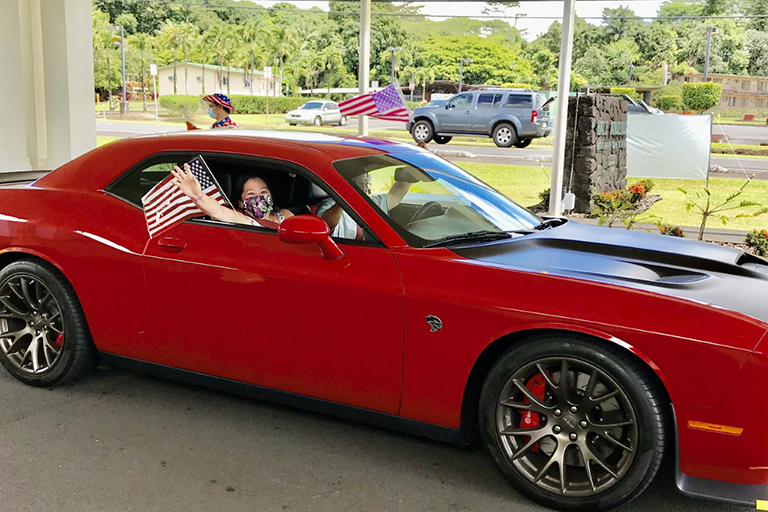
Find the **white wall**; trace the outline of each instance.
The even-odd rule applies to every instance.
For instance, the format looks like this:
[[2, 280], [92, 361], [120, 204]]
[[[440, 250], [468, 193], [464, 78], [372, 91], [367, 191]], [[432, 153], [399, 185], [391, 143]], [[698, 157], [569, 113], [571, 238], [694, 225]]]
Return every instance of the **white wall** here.
[[1, 0], [0, 5], [0, 52], [3, 56], [4, 71], [0, 81], [0, 94], [5, 98], [6, 114], [0, 126], [0, 170], [50, 169], [54, 168], [95, 147], [96, 138], [93, 89], [93, 74], [91, 12], [91, 0]]

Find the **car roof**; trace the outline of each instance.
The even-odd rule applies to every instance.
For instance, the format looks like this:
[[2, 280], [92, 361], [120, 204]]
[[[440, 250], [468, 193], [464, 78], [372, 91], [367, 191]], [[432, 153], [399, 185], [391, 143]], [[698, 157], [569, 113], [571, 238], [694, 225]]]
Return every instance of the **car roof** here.
[[427, 151], [411, 144], [375, 139], [348, 138], [308, 132], [230, 129], [214, 130], [196, 130], [144, 135], [118, 140], [97, 148], [61, 166], [36, 182], [40, 187], [85, 190], [99, 189], [106, 186], [127, 169], [150, 156], [162, 152], [196, 152], [207, 153], [216, 152], [260, 156], [290, 161], [296, 157], [297, 162], [306, 166], [311, 163], [309, 156], [313, 151], [317, 158], [328, 161], [364, 156]]

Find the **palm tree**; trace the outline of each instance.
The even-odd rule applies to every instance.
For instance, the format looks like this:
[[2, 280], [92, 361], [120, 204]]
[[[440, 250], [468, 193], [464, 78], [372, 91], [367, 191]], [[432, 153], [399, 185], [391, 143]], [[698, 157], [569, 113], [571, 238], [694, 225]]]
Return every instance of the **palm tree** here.
[[154, 38], [148, 34], [140, 32], [127, 37], [127, 48], [134, 48], [140, 52], [140, 63], [141, 69], [140, 73], [142, 90], [143, 111], [147, 111], [146, 94], [147, 84], [145, 66], [146, 63], [145, 52], [152, 49], [154, 44]]
[[180, 35], [180, 25], [171, 21], [167, 20], [160, 32], [159, 36], [161, 43], [171, 49], [173, 62], [173, 94], [177, 95], [177, 63]]
[[195, 59], [201, 63], [202, 67], [202, 94], [205, 95], [205, 75], [206, 65], [210, 63], [216, 56], [216, 54], [210, 46], [209, 42], [204, 35], [203, 37], [196, 38], [196, 43], [193, 52]]
[[272, 59], [277, 62], [279, 69], [279, 79], [281, 85], [283, 78], [283, 66], [286, 59], [289, 56], [299, 48], [299, 42], [295, 35], [295, 31], [293, 27], [289, 25], [276, 25], [274, 31], [273, 36]]
[[[217, 81], [220, 88], [222, 81], [223, 65], [229, 54], [228, 50], [232, 37], [230, 31], [222, 25], [214, 25], [206, 32], [204, 37], [215, 54], [218, 68], [217, 73]], [[228, 91], [229, 93], [229, 84]]]

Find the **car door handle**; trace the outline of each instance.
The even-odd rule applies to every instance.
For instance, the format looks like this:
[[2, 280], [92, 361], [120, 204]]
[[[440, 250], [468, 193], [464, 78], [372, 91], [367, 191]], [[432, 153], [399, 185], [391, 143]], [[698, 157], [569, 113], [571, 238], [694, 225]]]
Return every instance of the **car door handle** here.
[[159, 246], [180, 249], [186, 248], [187, 244], [185, 241], [176, 238], [170, 237], [162, 237], [157, 242]]

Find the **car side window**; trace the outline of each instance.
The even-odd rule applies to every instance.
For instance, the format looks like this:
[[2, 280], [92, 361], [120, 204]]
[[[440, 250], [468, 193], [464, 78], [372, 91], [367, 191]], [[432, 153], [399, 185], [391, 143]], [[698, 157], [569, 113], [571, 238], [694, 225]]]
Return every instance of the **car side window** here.
[[450, 100], [448, 104], [449, 108], [467, 108], [471, 105], [472, 99], [472, 94], [462, 94]]
[[505, 105], [506, 108], [532, 108], [532, 102], [531, 95], [517, 94], [510, 94]]
[[141, 197], [145, 195], [151, 188], [164, 179], [169, 176], [170, 172], [176, 164], [189, 160], [192, 156], [169, 155], [162, 157], [153, 159], [123, 175], [105, 189], [110, 193], [125, 200], [134, 205], [141, 207]]
[[477, 102], [477, 109], [495, 109], [499, 107], [501, 102], [502, 96], [501, 94], [479, 94]]

